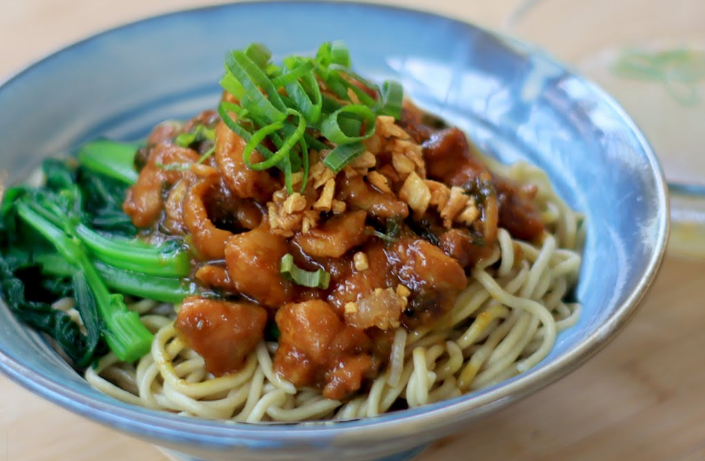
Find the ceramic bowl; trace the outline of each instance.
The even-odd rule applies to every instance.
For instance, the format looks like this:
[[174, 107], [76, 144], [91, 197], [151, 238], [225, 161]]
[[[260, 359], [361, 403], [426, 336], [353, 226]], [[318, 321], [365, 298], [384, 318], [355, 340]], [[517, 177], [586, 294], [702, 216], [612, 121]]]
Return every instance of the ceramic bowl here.
[[84, 142], [103, 136], [123, 140], [141, 139], [154, 124], [166, 119], [184, 119], [217, 104], [224, 53], [252, 42], [266, 43], [274, 52], [275, 59], [294, 52], [311, 54], [323, 40], [341, 39], [348, 43], [357, 71], [374, 79], [397, 78], [416, 103], [461, 127], [483, 150], [505, 162], [526, 160], [546, 170], [559, 194], [574, 208], [587, 214], [587, 241], [576, 295], [585, 308], [578, 324], [560, 334], [552, 354], [532, 370], [493, 387], [439, 403], [369, 419], [340, 423], [285, 425], [248, 425], [188, 418], [126, 405], [93, 389], [56, 354], [39, 335], [16, 321], [4, 304], [0, 306], [0, 370], [21, 385], [67, 409], [122, 432], [193, 457], [211, 460], [270, 460], [325, 459], [347, 460], [404, 459], [426, 444], [465, 427], [482, 416], [527, 395], [565, 375], [588, 359], [632, 316], [658, 271], [668, 232], [667, 194], [660, 166], [645, 139], [622, 109], [606, 93], [529, 45], [450, 18], [409, 10], [353, 3], [295, 2], [243, 3], [180, 12], [152, 18], [107, 31], [59, 51], [10, 78], [0, 88], [0, 169], [8, 171], [10, 180], [19, 180], [45, 157], [72, 150]]

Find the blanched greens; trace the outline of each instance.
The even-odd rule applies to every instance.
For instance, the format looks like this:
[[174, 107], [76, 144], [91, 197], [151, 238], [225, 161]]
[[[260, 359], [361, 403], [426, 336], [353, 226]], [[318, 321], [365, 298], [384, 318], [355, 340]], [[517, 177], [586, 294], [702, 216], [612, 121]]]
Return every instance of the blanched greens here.
[[[194, 290], [184, 279], [190, 271], [190, 256], [184, 242], [170, 241], [157, 247], [136, 239], [137, 230], [122, 210], [126, 189], [137, 177], [133, 164], [136, 146], [103, 141], [84, 145], [79, 154], [79, 165], [73, 160], [47, 159], [43, 165], [45, 185], [38, 188], [20, 186], [7, 190], [0, 211], [0, 286], [5, 301], [21, 320], [54, 338], [77, 367], [85, 367], [107, 346], [123, 361], [132, 362], [149, 352], [153, 335], [140, 323], [138, 314], [128, 309], [123, 298], [125, 294], [168, 302], [178, 302]], [[74, 297], [83, 328], [65, 312], [52, 308], [52, 303], [64, 297]]]

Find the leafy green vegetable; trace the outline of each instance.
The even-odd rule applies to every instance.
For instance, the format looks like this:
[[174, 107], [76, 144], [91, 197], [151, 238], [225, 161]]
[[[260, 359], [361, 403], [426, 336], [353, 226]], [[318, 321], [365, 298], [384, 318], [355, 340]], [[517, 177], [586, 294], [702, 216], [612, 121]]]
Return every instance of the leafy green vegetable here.
[[186, 248], [177, 241], [171, 241], [158, 246], [152, 246], [138, 240], [119, 239], [106, 237], [94, 231], [82, 224], [78, 224], [75, 228], [75, 233], [96, 258], [115, 267], [127, 270], [138, 271], [148, 275], [184, 277], [190, 273], [190, 257]]
[[[138, 272], [122, 270], [98, 261], [94, 261], [95, 268], [108, 287], [120, 293], [168, 303], [179, 303], [186, 297], [197, 293], [195, 286], [184, 279], [173, 277], [166, 277], [150, 276]], [[61, 256], [54, 252], [35, 254], [34, 261], [41, 267], [42, 275], [54, 277], [71, 277], [78, 271], [77, 267], [70, 264]], [[61, 280], [48, 278], [47, 280]]]
[[83, 199], [83, 222], [94, 230], [127, 237], [134, 237], [137, 233], [137, 229], [133, 224], [130, 218], [122, 211], [122, 205], [126, 196], [128, 185], [122, 182], [100, 174], [96, 174], [80, 166], [77, 171], [77, 182], [80, 188]]
[[86, 330], [86, 351], [83, 357], [77, 363], [78, 366], [84, 366], [88, 364], [99, 343], [103, 326], [98, 314], [98, 308], [86, 275], [84, 271], [78, 271], [72, 276], [74, 298], [76, 306]]
[[[190, 271], [190, 257], [182, 242], [176, 241], [154, 246], [135, 239], [136, 230], [121, 209], [127, 186], [125, 182], [69, 160], [49, 159], [43, 165], [46, 181], [43, 188], [16, 187], [8, 190], [0, 208], [0, 281], [5, 299], [21, 320], [55, 338], [77, 367], [85, 367], [106, 343], [121, 360], [133, 361], [147, 353], [151, 346], [152, 335], [140, 322], [138, 314], [128, 310], [121, 294], [112, 293], [108, 290], [168, 302], [178, 302], [196, 290], [183, 279]], [[86, 333], [66, 314], [51, 308], [51, 302], [66, 296], [74, 296]]]
[[78, 152], [78, 160], [85, 168], [118, 180], [128, 184], [134, 184], [137, 180], [138, 174], [134, 167], [134, 157], [139, 145], [122, 143], [106, 140], [98, 140], [84, 145]]
[[91, 292], [95, 298], [97, 309], [105, 326], [103, 335], [111, 350], [123, 361], [132, 362], [147, 353], [151, 347], [152, 335], [141, 323], [137, 314], [128, 310], [121, 295], [110, 294], [105, 284], [90, 260], [79, 239], [71, 234], [71, 229], [68, 220], [64, 221], [62, 227], [56, 226], [57, 222], [63, 217], [53, 204], [40, 194], [36, 194], [28, 200], [26, 195], [15, 204], [19, 218], [43, 235], [70, 264], [77, 266], [84, 275]]
[[[0, 254], [0, 289], [5, 302], [18, 318], [38, 330], [48, 334], [56, 340], [71, 360], [78, 366], [86, 366], [92, 359], [94, 350], [90, 346], [85, 336], [81, 333], [80, 328], [70, 317], [67, 313], [52, 308], [50, 300], [52, 296], [43, 287], [36, 285], [36, 281], [42, 280], [37, 272], [27, 268], [23, 271], [18, 271], [18, 274], [26, 274], [23, 278], [15, 274], [4, 257]], [[32, 298], [25, 297], [28, 293], [32, 293]]]

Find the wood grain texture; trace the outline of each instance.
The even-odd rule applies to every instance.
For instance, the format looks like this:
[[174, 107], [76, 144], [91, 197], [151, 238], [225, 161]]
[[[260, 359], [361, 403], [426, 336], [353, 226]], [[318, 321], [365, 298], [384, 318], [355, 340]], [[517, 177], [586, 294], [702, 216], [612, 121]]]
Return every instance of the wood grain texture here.
[[[696, 461], [705, 460], [705, 370], [703, 363], [705, 339], [701, 329], [705, 323], [705, 263], [669, 258], [640, 312], [616, 340], [595, 358], [570, 376], [509, 408], [488, 417], [463, 433], [437, 443], [422, 455], [418, 461], [463, 460], [546, 461]], [[165, 461], [165, 457], [152, 446], [129, 438], [81, 418], [42, 400], [0, 376], [0, 461], [47, 461], [59, 459], [117, 461]], [[95, 32], [136, 19], [171, 10], [202, 5], [196, 0], [0, 0], [0, 79], [48, 52]], [[491, 26], [496, 26], [516, 0], [485, 1], [479, 0], [397, 0], [390, 2], [436, 11]]]

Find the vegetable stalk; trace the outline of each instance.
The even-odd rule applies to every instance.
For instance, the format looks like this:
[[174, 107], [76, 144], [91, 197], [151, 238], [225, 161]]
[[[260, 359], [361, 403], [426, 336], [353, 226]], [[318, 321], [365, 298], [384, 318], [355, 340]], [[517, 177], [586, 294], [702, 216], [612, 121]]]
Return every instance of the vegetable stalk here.
[[22, 200], [15, 204], [17, 212], [21, 219], [46, 238], [67, 261], [78, 268], [82, 272], [95, 300], [98, 312], [105, 325], [104, 336], [108, 345], [120, 360], [132, 362], [146, 354], [150, 349], [153, 336], [140, 322], [138, 314], [128, 310], [121, 295], [110, 293], [103, 280], [83, 249], [79, 239], [68, 235], [46, 218], [36, 202], [29, 202]]

